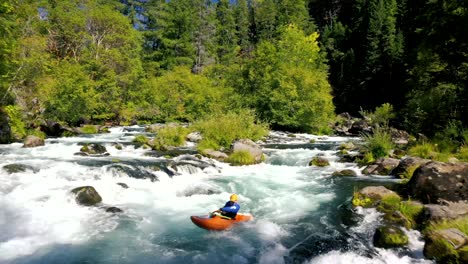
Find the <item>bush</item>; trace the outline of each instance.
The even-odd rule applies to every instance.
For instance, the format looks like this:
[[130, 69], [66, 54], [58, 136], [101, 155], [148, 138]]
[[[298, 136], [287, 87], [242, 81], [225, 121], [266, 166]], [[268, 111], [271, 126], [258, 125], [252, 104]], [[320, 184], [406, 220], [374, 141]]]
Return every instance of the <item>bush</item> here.
[[190, 132], [190, 129], [180, 126], [167, 126], [157, 130], [156, 135], [152, 143], [152, 148], [158, 150], [163, 150], [170, 146], [176, 147], [184, 145], [187, 136]]
[[433, 145], [433, 144], [426, 142], [421, 142], [423, 143], [414, 146], [410, 148], [408, 152], [410, 155], [419, 157], [427, 159], [434, 155], [433, 154], [435, 151], [436, 153], [436, 146]]
[[139, 135], [135, 136], [135, 137], [132, 142], [138, 144], [136, 145], [141, 146], [147, 144], [148, 144], [149, 140], [146, 136], [142, 135]]
[[247, 151], [236, 151], [230, 155], [226, 160], [228, 162], [232, 164], [233, 165], [248, 165], [255, 164], [255, 158]]
[[25, 125], [22, 119], [21, 110], [18, 106], [14, 105], [9, 105], [5, 107], [5, 112], [6, 112], [10, 119], [10, 125], [12, 134], [15, 139], [22, 139], [26, 137], [27, 136], [27, 132], [25, 126]]
[[395, 117], [395, 113], [393, 111], [393, 107], [390, 103], [385, 103], [380, 106], [381, 107], [376, 107], [374, 112], [364, 111], [366, 110], [361, 110], [359, 113], [366, 119], [374, 126], [379, 126], [381, 125], [385, 127], [388, 126], [389, 120]]
[[195, 130], [200, 131], [203, 137], [198, 146], [199, 151], [209, 148], [215, 149], [216, 150], [222, 148], [229, 148], [233, 141], [237, 139], [244, 139], [242, 138], [250, 139], [255, 141], [260, 139], [268, 134], [268, 130], [266, 125], [262, 123], [255, 123], [255, 117], [252, 111], [245, 110], [239, 113], [231, 112], [224, 114], [216, 114], [197, 122], [193, 125]]
[[461, 161], [463, 161], [468, 162], [468, 145], [465, 145], [461, 147], [456, 155], [456, 158], [460, 160]]
[[391, 134], [387, 130], [383, 128], [374, 128], [373, 134], [365, 134], [362, 136], [364, 140], [365, 144], [365, 148], [368, 152], [372, 153], [374, 160], [379, 158], [388, 156], [390, 151], [394, 146], [392, 142]]
[[98, 132], [98, 130], [96, 126], [92, 125], [85, 125], [81, 128], [81, 132], [85, 134], [97, 134]]

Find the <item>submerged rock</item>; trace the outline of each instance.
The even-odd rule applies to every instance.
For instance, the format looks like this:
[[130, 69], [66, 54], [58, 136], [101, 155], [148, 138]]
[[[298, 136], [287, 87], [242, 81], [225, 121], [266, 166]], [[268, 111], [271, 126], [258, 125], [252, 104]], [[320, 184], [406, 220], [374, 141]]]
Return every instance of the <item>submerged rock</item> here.
[[321, 157], [315, 157], [310, 161], [309, 166], [314, 166], [323, 167], [328, 166], [330, 165], [329, 161], [325, 158]]
[[437, 202], [440, 198], [449, 201], [453, 201], [468, 200], [468, 163], [453, 163], [431, 162], [420, 166], [415, 172], [413, 176], [407, 184], [409, 195], [425, 203]]
[[24, 148], [30, 148], [39, 146], [43, 146], [45, 144], [43, 139], [36, 136], [30, 135], [29, 136], [28, 135], [24, 141], [23, 149]]
[[119, 183], [121, 182], [117, 183], [118, 185], [125, 189], [128, 189], [129, 187], [127, 184], [123, 183]]
[[93, 206], [102, 201], [102, 199], [98, 192], [96, 191], [94, 187], [90, 186], [81, 186], [83, 187], [78, 187], [70, 191], [76, 195], [75, 199], [78, 204], [88, 206]]
[[90, 143], [92, 144], [87, 144], [83, 146], [80, 150], [82, 152], [91, 155], [103, 154], [107, 152], [107, 149], [103, 146], [100, 144], [94, 143]]
[[331, 175], [334, 176], [338, 176], [353, 177], [357, 176], [357, 174], [354, 170], [348, 169], [344, 169], [346, 170], [336, 171]]
[[390, 225], [386, 225], [378, 228], [375, 233], [373, 239], [374, 246], [382, 248], [393, 248], [400, 247], [404, 246], [408, 244], [408, 238], [406, 234], [398, 227]]
[[117, 207], [109, 207], [104, 211], [111, 213], [119, 213], [123, 212], [123, 210]]
[[25, 172], [26, 170], [30, 170], [34, 172], [35, 173], [39, 170], [31, 166], [23, 164], [19, 164], [15, 163], [16, 164], [12, 164], [4, 165], [3, 168], [6, 171], [10, 174], [15, 173], [21, 172]]

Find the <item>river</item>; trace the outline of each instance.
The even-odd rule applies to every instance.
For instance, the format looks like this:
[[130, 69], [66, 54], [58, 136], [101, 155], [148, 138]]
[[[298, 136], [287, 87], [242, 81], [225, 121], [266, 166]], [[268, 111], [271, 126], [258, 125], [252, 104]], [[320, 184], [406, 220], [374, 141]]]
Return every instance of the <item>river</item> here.
[[[391, 185], [398, 181], [388, 176], [363, 176], [356, 164], [338, 162], [337, 147], [344, 142], [358, 139], [338, 137], [322, 137], [300, 133], [292, 137], [280, 132], [272, 132], [267, 142], [261, 143], [268, 159], [262, 164], [236, 167], [205, 158], [199, 160], [190, 154], [174, 157], [162, 156], [152, 151], [134, 147], [131, 142], [136, 135], [145, 133], [143, 127], [113, 127], [108, 134], [52, 139], [47, 139], [44, 147], [22, 148], [22, 144], [16, 143], [0, 146], [0, 263], [275, 263], [433, 263], [422, 256], [423, 243], [418, 231], [407, 231], [411, 241], [406, 249], [389, 250], [372, 247], [372, 235], [381, 221], [381, 215], [373, 209], [351, 208], [352, 191], [363, 186], [380, 184]], [[238, 193], [241, 212], [250, 213], [255, 217], [254, 221], [240, 224], [227, 231], [215, 232], [198, 228], [190, 220], [190, 215], [203, 215], [222, 206], [232, 193]], [[95, 207], [79, 206], [70, 190], [75, 187], [92, 185], [102, 197], [102, 204]], [[76, 156], [82, 143], [103, 143], [110, 155], [101, 157]], [[316, 155], [322, 155], [332, 163], [328, 168], [308, 167], [309, 161]], [[331, 177], [333, 171], [351, 168], [359, 173], [358, 177]], [[9, 164], [22, 164], [26, 170], [10, 173], [3, 167]], [[123, 213], [108, 213], [103, 208], [113, 206], [123, 209]], [[187, 153], [193, 152], [193, 143], [184, 147]], [[114, 144], [119, 143], [123, 148], [119, 151]], [[127, 189], [117, 183], [126, 184]]]

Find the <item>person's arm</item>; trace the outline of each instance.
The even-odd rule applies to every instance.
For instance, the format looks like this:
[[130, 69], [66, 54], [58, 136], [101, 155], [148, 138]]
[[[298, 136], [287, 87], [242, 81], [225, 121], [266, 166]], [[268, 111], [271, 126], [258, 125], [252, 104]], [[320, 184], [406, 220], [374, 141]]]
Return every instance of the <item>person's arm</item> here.
[[236, 203], [231, 205], [228, 204], [230, 203], [226, 203], [226, 205], [222, 208], [220, 209], [225, 212], [236, 213], [239, 211], [240, 207], [240, 205]]

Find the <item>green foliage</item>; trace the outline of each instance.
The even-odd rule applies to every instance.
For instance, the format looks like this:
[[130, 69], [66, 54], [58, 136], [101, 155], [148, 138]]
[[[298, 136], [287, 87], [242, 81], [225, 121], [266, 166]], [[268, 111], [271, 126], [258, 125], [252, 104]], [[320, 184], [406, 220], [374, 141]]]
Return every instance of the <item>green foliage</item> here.
[[468, 162], [468, 145], [465, 145], [461, 147], [458, 152], [455, 157], [461, 161]]
[[229, 155], [229, 157], [225, 160], [232, 165], [238, 165], [236, 166], [243, 165], [248, 165], [255, 164], [255, 158], [247, 151], [236, 151]]
[[431, 224], [430, 225], [426, 227], [425, 232], [433, 231], [438, 230], [442, 230], [451, 228], [455, 228], [459, 230], [465, 234], [466, 235], [468, 235], [468, 217], [464, 216], [466, 217], [462, 217], [452, 220], [445, 220], [437, 222], [431, 222]]
[[214, 114], [194, 123], [193, 127], [202, 134], [203, 138], [198, 147], [199, 150], [210, 148], [216, 150], [222, 148], [229, 148], [234, 140], [247, 138], [255, 141], [260, 139], [268, 134], [268, 129], [266, 125], [262, 123], [256, 123], [255, 116], [252, 111], [245, 111], [245, 110], [238, 113], [230, 112], [223, 114]]
[[408, 150], [408, 153], [413, 156], [421, 157], [422, 158], [429, 159], [434, 157], [434, 154], [437, 150], [436, 146], [428, 142], [423, 142], [421, 143], [416, 145], [412, 147]]
[[6, 112], [10, 119], [9, 123], [11, 128], [12, 134], [15, 139], [22, 139], [27, 136], [27, 133], [23, 119], [21, 109], [17, 106], [11, 105], [9, 105], [4, 108]]
[[354, 207], [360, 206], [366, 208], [371, 207], [374, 203], [376, 201], [374, 201], [369, 197], [361, 195], [358, 191], [354, 191], [353, 196], [352, 203]]
[[365, 143], [364, 146], [367, 152], [371, 152], [374, 159], [378, 159], [379, 158], [388, 156], [389, 152], [394, 146], [392, 142], [391, 136], [389, 132], [384, 128], [378, 128], [374, 128], [374, 129], [372, 134], [365, 134], [362, 136]]
[[400, 175], [399, 174], [400, 178], [404, 179], [409, 180], [411, 179], [415, 171], [419, 166], [420, 165], [412, 165], [414, 166], [410, 166], [406, 168], [404, 172]]
[[80, 129], [82, 133], [87, 134], [97, 134], [98, 132], [98, 128], [96, 126], [92, 125], [85, 125]]
[[151, 100], [158, 109], [157, 121], [188, 121], [192, 122], [197, 119], [205, 117], [208, 114], [220, 112], [224, 110], [224, 102], [226, 93], [223, 92], [223, 87], [217, 87], [206, 77], [191, 73], [189, 69], [182, 67], [178, 67], [173, 70], [160, 77], [157, 78], [152, 81], [153, 91], [151, 96]]
[[328, 160], [324, 158], [320, 157], [314, 157], [309, 164], [310, 166], [315, 165], [313, 166], [323, 167], [328, 166], [330, 165]]
[[149, 139], [146, 136], [142, 135], [139, 135], [135, 136], [135, 137], [132, 142], [136, 143], [137, 145], [141, 146], [145, 145], [149, 143]]
[[170, 146], [176, 147], [184, 145], [187, 136], [190, 132], [190, 129], [180, 126], [167, 126], [157, 130], [156, 135], [152, 143], [152, 148], [158, 150], [163, 150]]
[[410, 223], [410, 227], [415, 228], [417, 219], [421, 213], [422, 213], [424, 208], [423, 205], [409, 201], [405, 201], [401, 202], [398, 209], [405, 217]]

